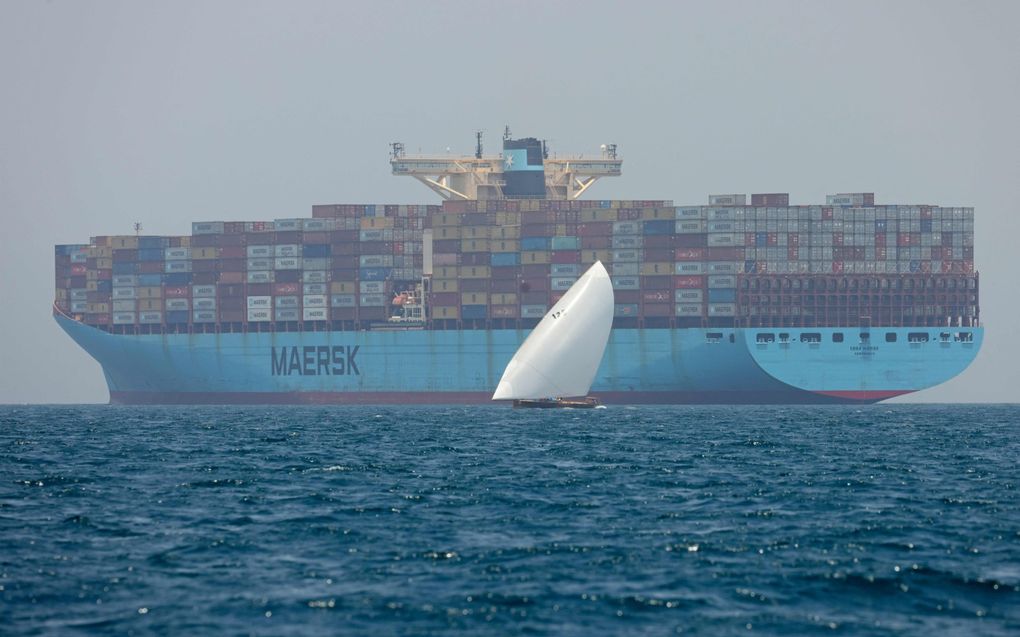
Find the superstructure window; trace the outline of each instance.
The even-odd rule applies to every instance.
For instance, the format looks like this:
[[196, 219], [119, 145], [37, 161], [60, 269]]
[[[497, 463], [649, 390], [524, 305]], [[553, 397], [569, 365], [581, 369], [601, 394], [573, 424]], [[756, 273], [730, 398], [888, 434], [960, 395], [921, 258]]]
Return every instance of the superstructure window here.
[[950, 342], [951, 338], [951, 337], [950, 333], [946, 332], [941, 332], [939, 336], [940, 340], [940, 342], [946, 343]]
[[771, 333], [758, 333], [756, 337], [756, 343], [770, 343], [775, 342], [775, 334]]
[[956, 334], [955, 340], [959, 342], [969, 343], [973, 341], [973, 334], [970, 332], [960, 332]]
[[802, 333], [800, 336], [800, 341], [806, 343], [820, 343], [822, 339], [820, 333]]
[[844, 341], [844, 337], [843, 333], [837, 332], [836, 332], [832, 334], [832, 341], [835, 343], [841, 343]]
[[785, 343], [789, 342], [789, 334], [787, 333], [780, 333], [779, 336], [779, 340], [781, 343]]
[[897, 334], [894, 332], [887, 332], [885, 336], [885, 338], [886, 342], [891, 343], [895, 343], [897, 340]]
[[712, 343], [716, 343], [721, 342], [723, 338], [723, 334], [718, 332], [707, 332], [706, 335], [706, 341]]
[[908, 342], [913, 343], [923, 343], [929, 341], [929, 334], [926, 332], [913, 332], [908, 334]]

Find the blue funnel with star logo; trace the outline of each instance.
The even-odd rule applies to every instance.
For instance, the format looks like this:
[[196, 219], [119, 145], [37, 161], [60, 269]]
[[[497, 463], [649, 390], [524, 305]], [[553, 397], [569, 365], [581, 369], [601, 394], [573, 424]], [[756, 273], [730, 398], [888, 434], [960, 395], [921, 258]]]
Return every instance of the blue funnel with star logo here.
[[509, 199], [538, 198], [546, 198], [543, 156], [543, 145], [541, 141], [535, 138], [514, 139], [505, 139], [503, 143], [503, 170], [505, 185], [503, 189], [504, 196]]

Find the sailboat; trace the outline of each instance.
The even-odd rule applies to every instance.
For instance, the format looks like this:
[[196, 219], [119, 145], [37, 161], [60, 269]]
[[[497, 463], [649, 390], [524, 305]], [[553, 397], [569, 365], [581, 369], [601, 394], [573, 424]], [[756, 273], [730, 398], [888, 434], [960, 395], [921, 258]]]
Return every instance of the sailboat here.
[[591, 408], [599, 405], [597, 398], [587, 396], [606, 348], [614, 316], [614, 298], [611, 278], [601, 262], [595, 262], [547, 313], [518, 349], [507, 366], [493, 396], [492, 400], [512, 400], [515, 407], [554, 408], [558, 407]]

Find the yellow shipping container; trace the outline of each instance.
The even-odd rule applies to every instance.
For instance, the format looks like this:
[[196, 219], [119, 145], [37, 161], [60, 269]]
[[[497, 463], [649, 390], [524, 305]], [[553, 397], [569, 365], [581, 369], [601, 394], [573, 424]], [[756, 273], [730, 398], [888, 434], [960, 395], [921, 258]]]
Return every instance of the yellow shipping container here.
[[516, 252], [520, 250], [519, 241], [512, 239], [495, 239], [490, 241], [490, 247], [492, 252]]
[[151, 287], [138, 287], [136, 295], [138, 299], [162, 299], [162, 288], [157, 286], [153, 286]]
[[431, 308], [431, 319], [455, 319], [459, 318], [459, 306], [436, 306]]
[[163, 309], [163, 301], [159, 298], [149, 298], [145, 299], [141, 299], [137, 301], [139, 311], [159, 311]]
[[493, 239], [518, 239], [520, 235], [520, 225], [509, 226], [493, 227], [490, 232], [490, 237]]
[[460, 239], [462, 236], [462, 228], [458, 226], [441, 226], [433, 229], [433, 238], [438, 240], [451, 239]]
[[68, 296], [68, 289], [58, 288], [54, 291], [56, 291], [56, 300], [67, 300]]
[[490, 231], [492, 226], [485, 225], [483, 226], [476, 225], [474, 226], [463, 226], [461, 229], [461, 238], [488, 239], [490, 236]]
[[[88, 291], [98, 291], [98, 280], [90, 278], [86, 281], [86, 285], [85, 289]], [[94, 273], [94, 271], [88, 271], [87, 276]]]
[[358, 285], [356, 282], [342, 281], [331, 281], [330, 288], [331, 294], [337, 294], [354, 293], [358, 292]]
[[488, 239], [461, 239], [461, 252], [490, 252], [490, 243]]
[[138, 249], [138, 236], [127, 235], [125, 236], [115, 236], [111, 237], [111, 244], [114, 249]]
[[362, 217], [360, 221], [360, 226], [362, 230], [375, 229], [384, 229], [393, 228], [394, 224], [394, 221], [392, 217]]
[[496, 222], [497, 226], [519, 225], [520, 221], [520, 212], [501, 212], [496, 214]]
[[612, 263], [612, 251], [608, 250], [581, 250], [581, 263], [589, 265], [594, 263], [596, 261], [601, 261], [604, 263]]
[[191, 259], [201, 260], [216, 259], [219, 255], [219, 249], [215, 247], [203, 247], [199, 248], [194, 248], [191, 253]]
[[461, 305], [486, 305], [488, 302], [488, 294], [483, 292], [466, 292], [461, 294]]
[[457, 278], [459, 274], [458, 267], [456, 266], [438, 266], [433, 268], [433, 274], [434, 278], [450, 279]]
[[97, 269], [101, 270], [106, 269], [112, 269], [113, 266], [113, 262], [112, 258], [106, 257], [101, 257], [96, 260], [96, 265]]
[[476, 209], [478, 213], [483, 213], [487, 212], [487, 202], [484, 200], [478, 200], [476, 203], [477, 208]]
[[431, 290], [434, 292], [459, 292], [459, 283], [457, 279], [435, 279], [432, 281]]
[[180, 247], [191, 247], [191, 236], [182, 236], [178, 238], [180, 242]]
[[641, 220], [652, 220], [675, 219], [676, 212], [674, 208], [643, 208], [641, 211]]
[[92, 246], [87, 249], [86, 254], [87, 258], [112, 258], [112, 248], [107, 246]]
[[494, 305], [513, 305], [517, 304], [517, 294], [513, 293], [500, 293], [491, 295], [491, 303]]
[[674, 263], [670, 262], [646, 262], [641, 264], [640, 271], [641, 275], [661, 275], [674, 274]]
[[491, 266], [460, 266], [458, 273], [458, 278], [465, 279], [491, 278]]
[[461, 213], [439, 213], [432, 215], [432, 226], [435, 228], [449, 226], [459, 226], [461, 219]]
[[110, 312], [110, 303], [87, 303], [86, 309], [87, 313], [98, 314], [104, 314]]
[[618, 209], [595, 209], [595, 221], [618, 221]]
[[551, 262], [551, 252], [547, 251], [523, 251], [521, 254], [521, 265], [534, 264], [547, 264]]

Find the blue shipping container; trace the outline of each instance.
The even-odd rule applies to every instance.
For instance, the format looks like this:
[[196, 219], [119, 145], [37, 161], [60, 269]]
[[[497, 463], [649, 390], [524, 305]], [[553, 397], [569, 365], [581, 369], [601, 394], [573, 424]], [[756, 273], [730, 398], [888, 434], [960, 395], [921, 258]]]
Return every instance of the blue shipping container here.
[[138, 261], [164, 261], [164, 249], [159, 248], [138, 249]]
[[189, 272], [179, 272], [177, 273], [169, 273], [164, 275], [164, 283], [171, 286], [190, 285], [192, 282], [192, 274]]
[[520, 259], [520, 254], [516, 252], [508, 253], [499, 252], [491, 254], [491, 266], [515, 266], [519, 265]]
[[729, 288], [710, 288], [708, 291], [708, 303], [734, 303], [736, 298], [735, 289]]
[[163, 279], [163, 274], [138, 274], [138, 286], [145, 287], [153, 287], [162, 285]]
[[330, 244], [309, 244], [303, 246], [302, 254], [304, 258], [326, 258], [330, 256]]
[[550, 245], [549, 237], [526, 237], [521, 239], [521, 249], [527, 251], [548, 250]]
[[126, 275], [135, 274], [137, 271], [137, 263], [133, 262], [114, 262], [112, 265], [112, 274], [117, 275]]
[[391, 274], [392, 268], [386, 268], [375, 267], [371, 268], [360, 268], [359, 275], [359, 281], [383, 281], [388, 279]]
[[745, 261], [744, 266], [744, 273], [754, 273], [756, 269], [756, 261]]
[[138, 242], [138, 250], [163, 250], [167, 247], [169, 247], [169, 240], [165, 237], [139, 237]]
[[643, 235], [667, 235], [675, 233], [675, 220], [646, 220], [644, 223]]
[[97, 280], [97, 291], [102, 292], [112, 292], [112, 280]]
[[755, 234], [756, 247], [763, 247], [767, 245], [767, 233], [762, 233], [760, 232]]
[[485, 319], [487, 316], [487, 305], [461, 305], [461, 318], [469, 320], [474, 319]]
[[172, 311], [166, 311], [165, 318], [167, 324], [187, 323], [189, 320], [189, 316], [190, 312], [186, 310], [176, 310]]
[[576, 250], [580, 248], [579, 238], [575, 236], [556, 236], [551, 238], [551, 250]]

